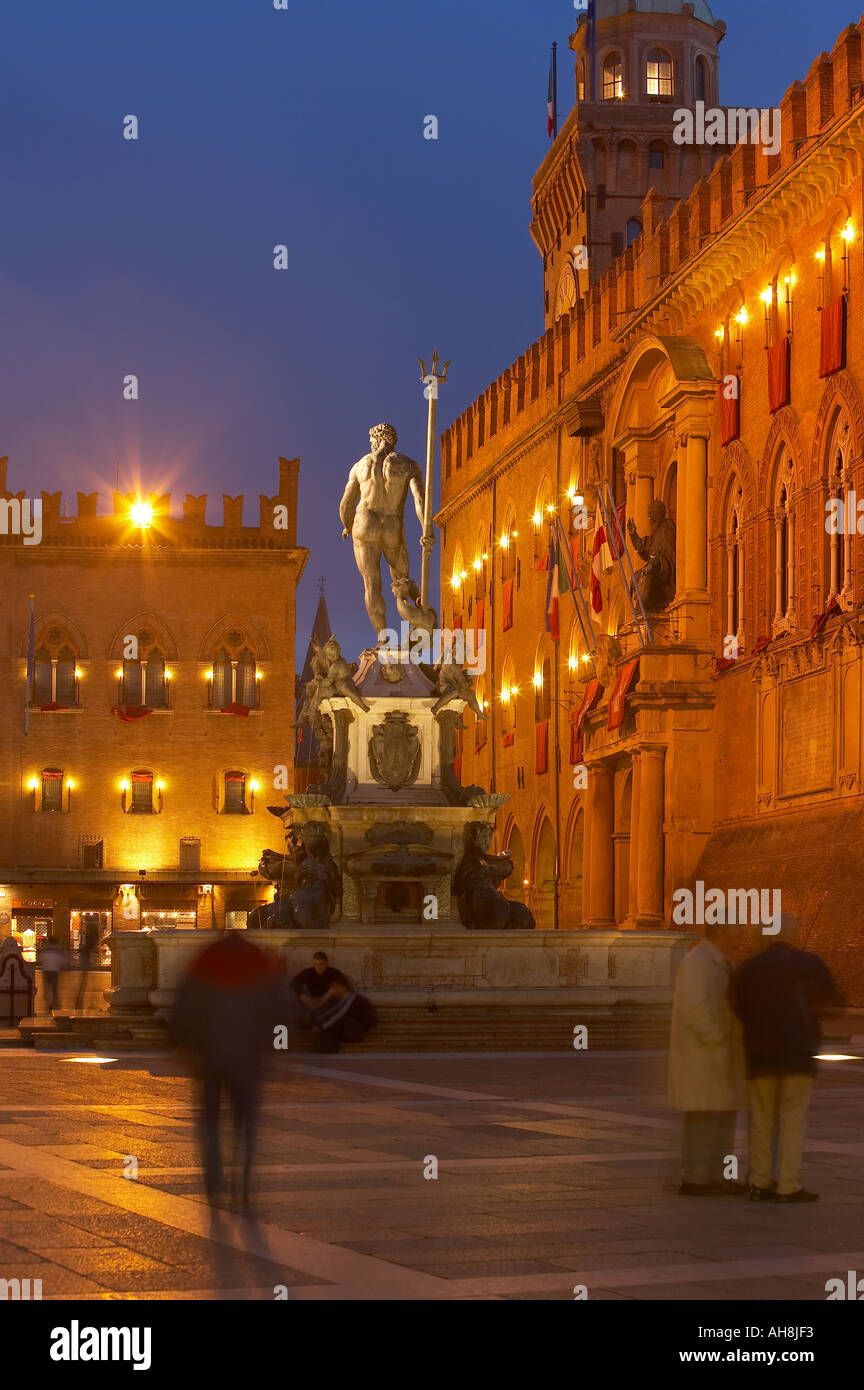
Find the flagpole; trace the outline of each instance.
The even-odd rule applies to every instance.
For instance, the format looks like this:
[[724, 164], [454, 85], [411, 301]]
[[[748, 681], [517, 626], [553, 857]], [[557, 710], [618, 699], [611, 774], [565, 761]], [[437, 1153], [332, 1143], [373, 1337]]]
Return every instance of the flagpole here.
[[34, 595], [30, 594], [29, 599], [30, 608], [28, 630], [27, 671], [24, 728], [25, 736], [29, 735], [29, 711], [31, 699], [35, 654]]
[[557, 138], [558, 132], [558, 101], [557, 78], [557, 42], [553, 42], [552, 47], [553, 77], [553, 140]]

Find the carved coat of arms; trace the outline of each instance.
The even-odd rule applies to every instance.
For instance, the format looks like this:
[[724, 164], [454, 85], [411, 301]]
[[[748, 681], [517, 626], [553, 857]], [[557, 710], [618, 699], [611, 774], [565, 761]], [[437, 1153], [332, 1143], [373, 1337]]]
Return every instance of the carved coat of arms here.
[[370, 770], [376, 781], [394, 791], [413, 783], [419, 772], [421, 752], [418, 730], [408, 722], [408, 712], [389, 711], [385, 716], [384, 724], [375, 725], [369, 743]]

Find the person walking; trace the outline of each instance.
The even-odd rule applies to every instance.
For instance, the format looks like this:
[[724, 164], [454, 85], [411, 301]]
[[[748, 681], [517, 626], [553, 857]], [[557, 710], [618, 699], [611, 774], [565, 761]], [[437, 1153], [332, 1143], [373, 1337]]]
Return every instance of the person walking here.
[[727, 927], [705, 926], [703, 939], [685, 956], [678, 969], [673, 1004], [668, 1077], [668, 1102], [672, 1108], [683, 1112], [681, 1196], [746, 1195], [747, 1187], [726, 1173], [729, 1158], [733, 1158], [737, 1110], [745, 1104], [744, 1063], [739, 1026], [727, 998], [733, 969], [724, 949], [730, 943]]
[[59, 973], [64, 968], [65, 956], [56, 939], [52, 934], [44, 939], [37, 953], [42, 975], [42, 984], [46, 1007], [49, 1013], [60, 1008], [59, 991]]
[[199, 1132], [208, 1201], [215, 1204], [224, 1186], [218, 1122], [224, 1092], [233, 1110], [235, 1128], [243, 1147], [241, 1194], [243, 1209], [249, 1210], [261, 1080], [265, 1059], [274, 1050], [274, 1029], [283, 1024], [290, 1029], [299, 1009], [285, 975], [268, 955], [246, 937], [245, 931], [228, 931], [195, 958], [180, 986], [168, 1029], [171, 1041], [192, 1051], [199, 1080]]
[[[805, 1190], [800, 1180], [806, 1122], [816, 1071], [821, 1032], [818, 1014], [827, 1006], [841, 1002], [829, 970], [818, 956], [799, 949], [800, 925], [793, 913], [781, 913], [780, 932], [762, 951], [745, 962], [734, 976], [731, 995], [733, 1006], [743, 1026], [747, 1068], [750, 1117], [749, 1193], [751, 1200], [794, 1204], [818, 1201], [818, 1194]], [[775, 1141], [777, 1152], [776, 1178], [774, 1171]]]

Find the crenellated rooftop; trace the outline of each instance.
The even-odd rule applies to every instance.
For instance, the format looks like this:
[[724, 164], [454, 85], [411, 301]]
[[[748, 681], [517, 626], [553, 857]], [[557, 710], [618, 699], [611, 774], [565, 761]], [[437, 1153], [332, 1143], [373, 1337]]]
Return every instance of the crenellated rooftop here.
[[[769, 156], [760, 144], [739, 144], [715, 163], [709, 175], [698, 182], [687, 199], [673, 200], [652, 188], [642, 203], [642, 234], [550, 329], [499, 375], [441, 435], [443, 505], [445, 510], [463, 484], [454, 477], [501, 429], [519, 418], [521, 436], [542, 425], [552, 407], [591, 392], [592, 385], [627, 348], [629, 337], [639, 329], [674, 332], [693, 315], [722, 301], [732, 285], [764, 264], [767, 246], [781, 243], [805, 218], [813, 218], [835, 198], [851, 148], [864, 149], [864, 80], [862, 76], [862, 19], [842, 30], [831, 51], [817, 56], [803, 82], [793, 81], [781, 100], [781, 150]], [[791, 193], [782, 207], [775, 194], [782, 189]]]
[[[214, 525], [206, 523], [208, 494], [184, 496], [182, 517], [171, 515], [172, 495], [143, 494], [112, 492], [113, 512], [99, 515], [100, 494], [76, 492], [77, 506], [73, 515], [62, 515], [63, 492], [41, 492], [38, 497], [42, 505], [42, 545], [148, 548], [153, 549], [244, 548], [291, 549], [297, 546], [296, 526], [299, 459], [279, 459], [278, 491], [273, 497], [259, 494], [257, 522], [244, 524], [245, 495], [222, 495], [222, 524]], [[27, 491], [12, 493], [7, 488], [7, 457], [0, 459], [0, 500], [37, 501], [37, 495]], [[4, 534], [0, 528], [0, 545], [21, 544], [18, 536]]]

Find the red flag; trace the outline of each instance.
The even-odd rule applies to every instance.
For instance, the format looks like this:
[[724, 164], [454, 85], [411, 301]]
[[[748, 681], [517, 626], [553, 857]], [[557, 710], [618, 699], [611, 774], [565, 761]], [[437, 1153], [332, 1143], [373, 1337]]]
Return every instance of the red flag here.
[[626, 696], [637, 677], [639, 659], [635, 658], [620, 668], [615, 686], [609, 701], [607, 721], [607, 730], [613, 730], [620, 727], [623, 722]]
[[222, 712], [236, 715], [247, 719], [250, 711], [248, 707], [238, 704], [235, 702], [223, 708]]
[[821, 315], [821, 330], [820, 377], [825, 377], [842, 368], [845, 363], [845, 344], [846, 302], [845, 296], [839, 295], [823, 308]]
[[594, 709], [602, 694], [604, 688], [598, 678], [594, 678], [587, 684], [581, 705], [578, 709], [571, 712], [571, 737], [570, 746], [571, 764], [575, 765], [582, 762], [584, 738], [582, 728], [586, 715]]
[[508, 579], [502, 586], [502, 631], [507, 631], [513, 626], [513, 579]]
[[111, 712], [112, 714], [117, 716], [122, 722], [133, 722], [144, 718], [153, 712], [151, 708], [132, 706], [113, 706]]

